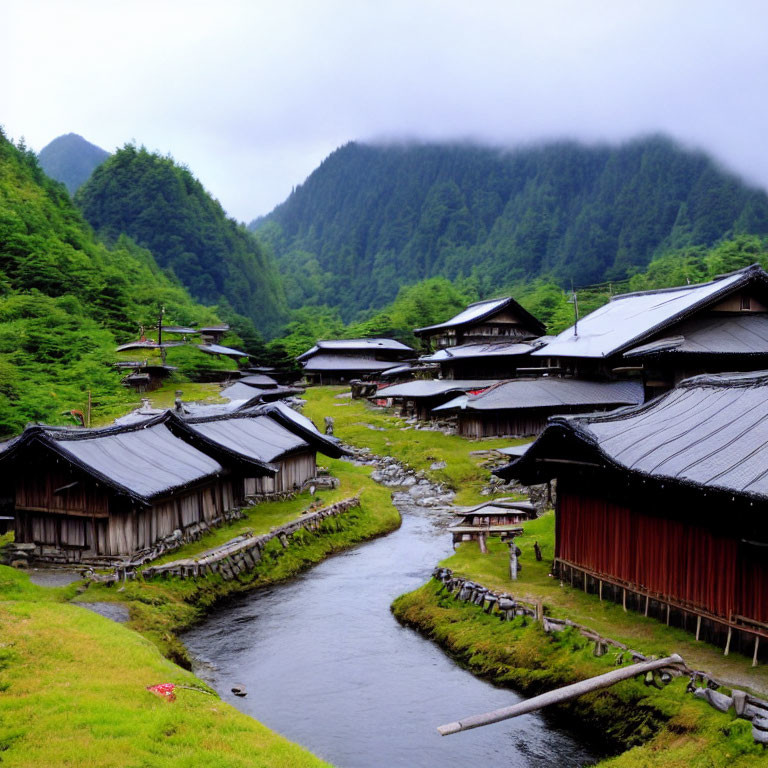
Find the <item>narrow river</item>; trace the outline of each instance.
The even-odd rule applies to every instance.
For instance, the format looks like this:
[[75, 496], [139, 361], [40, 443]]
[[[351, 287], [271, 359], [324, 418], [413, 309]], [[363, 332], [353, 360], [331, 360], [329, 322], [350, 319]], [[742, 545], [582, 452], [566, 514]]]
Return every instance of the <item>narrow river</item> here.
[[[389, 611], [392, 599], [425, 583], [435, 565], [452, 551], [444, 513], [411, 505], [407, 494], [396, 494], [396, 503], [403, 516], [402, 528], [389, 535], [328, 559], [293, 581], [229, 601], [183, 639], [200, 664], [198, 673], [212, 683], [226, 701], [340, 768], [430, 768], [578, 766], [596, 759], [590, 749], [540, 715], [532, 715], [448, 737], [439, 737], [435, 726], [468, 715], [512, 704], [521, 698], [513, 692], [490, 685], [456, 666], [436, 645], [398, 624]], [[249, 694], [244, 699], [229, 693], [234, 684], [244, 684]]]

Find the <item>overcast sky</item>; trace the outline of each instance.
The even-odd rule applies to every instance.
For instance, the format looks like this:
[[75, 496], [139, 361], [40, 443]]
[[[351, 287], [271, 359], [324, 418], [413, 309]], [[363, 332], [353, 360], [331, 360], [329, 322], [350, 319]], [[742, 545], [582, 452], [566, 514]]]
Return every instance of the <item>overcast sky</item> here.
[[471, 139], [505, 145], [564, 137], [614, 141], [657, 130], [712, 152], [727, 166], [768, 189], [768, 2], [764, 0], [695, 1], [613, 0], [390, 0], [0, 0], [0, 123], [12, 138], [23, 137], [36, 152], [56, 136], [73, 131], [109, 151], [131, 140], [184, 162], [232, 216], [245, 222], [272, 209], [336, 147], [352, 139]]

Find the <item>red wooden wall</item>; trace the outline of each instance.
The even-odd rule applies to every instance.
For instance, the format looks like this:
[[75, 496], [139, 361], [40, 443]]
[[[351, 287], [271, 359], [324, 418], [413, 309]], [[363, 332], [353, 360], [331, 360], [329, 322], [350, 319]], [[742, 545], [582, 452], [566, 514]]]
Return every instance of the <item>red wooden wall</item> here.
[[[616, 578], [672, 601], [728, 619], [735, 614], [768, 623], [768, 564], [765, 556], [745, 550], [737, 540], [707, 529], [662, 516], [652, 516], [639, 509], [631, 509], [597, 497], [568, 491], [561, 487], [558, 497], [556, 556], [597, 574]], [[723, 528], [727, 528], [727, 511], [723, 510]]]

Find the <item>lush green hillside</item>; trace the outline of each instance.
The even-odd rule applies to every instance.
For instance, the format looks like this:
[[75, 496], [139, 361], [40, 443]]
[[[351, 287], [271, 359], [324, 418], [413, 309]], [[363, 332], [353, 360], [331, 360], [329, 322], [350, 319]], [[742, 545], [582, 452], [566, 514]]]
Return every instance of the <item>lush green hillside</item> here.
[[115, 343], [135, 338], [139, 324], [152, 325], [161, 306], [165, 307], [167, 321], [184, 324], [217, 322], [218, 314], [193, 302], [185, 290], [160, 271], [151, 254], [122, 236], [112, 249], [100, 244], [70, 198], [64, 186], [45, 176], [32, 152], [16, 148], [0, 131], [0, 436], [13, 432], [32, 420], [62, 421], [63, 410], [84, 409], [88, 390], [92, 391], [95, 407], [105, 412], [128, 399], [113, 365]]
[[227, 218], [219, 203], [211, 197], [189, 171], [172, 160], [128, 144], [99, 167], [76, 195], [76, 201], [93, 227], [109, 242], [113, 242], [122, 234], [127, 234], [142, 246], [150, 249], [160, 266], [174, 273], [195, 298], [207, 304], [229, 303], [235, 311], [253, 320], [259, 330], [268, 335], [274, 334], [284, 321], [286, 312], [285, 300], [278, 274], [269, 257], [250, 234], [233, 220]]
[[498, 294], [503, 287], [548, 276], [563, 285], [622, 279], [667, 249], [698, 245], [710, 246], [722, 238], [743, 233], [768, 234], [768, 197], [717, 167], [707, 156], [683, 149], [665, 138], [653, 137], [614, 147], [561, 143], [508, 151], [469, 145], [370, 145], [351, 143], [336, 151], [268, 217], [250, 224], [276, 255], [291, 308], [317, 303], [339, 308], [347, 323], [365, 309], [381, 307], [394, 299], [400, 286], [438, 275], [451, 279], [466, 278], [480, 296]]
[[48, 176], [63, 183], [72, 195], [90, 176], [95, 169], [109, 157], [109, 153], [97, 146], [87, 141], [77, 134], [70, 133], [58, 137], [52, 141], [41, 150], [38, 156], [39, 164]]

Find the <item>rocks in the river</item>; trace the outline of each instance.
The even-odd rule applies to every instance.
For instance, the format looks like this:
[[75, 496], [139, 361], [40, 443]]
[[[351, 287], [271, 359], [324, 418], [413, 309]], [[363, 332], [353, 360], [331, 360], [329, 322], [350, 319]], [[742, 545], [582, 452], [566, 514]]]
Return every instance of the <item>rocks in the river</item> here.
[[231, 692], [235, 695], [239, 697], [243, 697], [247, 696], [247, 691], [245, 686], [241, 684], [236, 684], [231, 688]]

